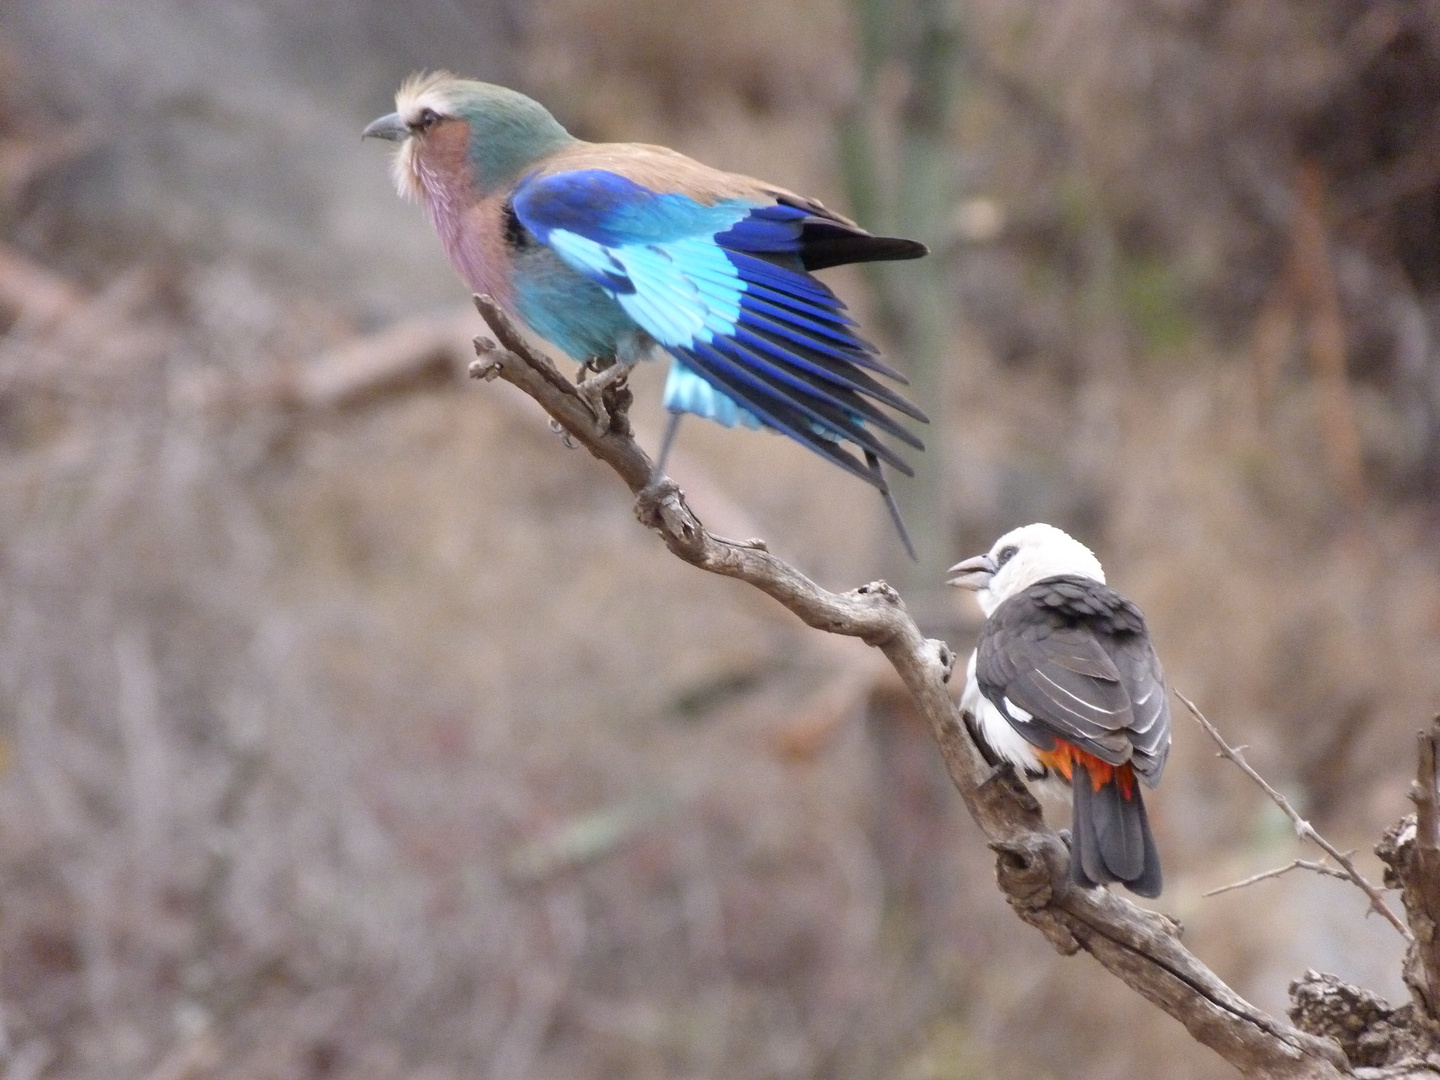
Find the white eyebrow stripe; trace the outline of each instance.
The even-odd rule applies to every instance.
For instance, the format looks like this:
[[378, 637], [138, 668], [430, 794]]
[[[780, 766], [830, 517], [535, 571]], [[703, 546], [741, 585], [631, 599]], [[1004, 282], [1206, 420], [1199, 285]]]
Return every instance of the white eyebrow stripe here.
[[1042, 671], [1037, 670], [1036, 674], [1047, 681], [1059, 691], [1080, 704], [1090, 711], [1104, 713], [1108, 715], [1117, 715], [1121, 710], [1110, 710], [1104, 709], [1071, 692], [1056, 682]]
[[440, 91], [433, 87], [428, 87], [416, 93], [397, 95], [397, 111], [407, 123], [415, 121], [422, 109], [428, 107], [441, 116], [453, 118], [453, 111], [448, 101]]

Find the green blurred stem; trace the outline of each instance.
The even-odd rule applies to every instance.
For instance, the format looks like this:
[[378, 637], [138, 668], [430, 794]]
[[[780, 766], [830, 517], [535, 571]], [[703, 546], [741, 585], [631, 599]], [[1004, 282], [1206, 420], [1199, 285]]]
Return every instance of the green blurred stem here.
[[[947, 0], [851, 0], [859, 41], [861, 101], [840, 120], [837, 136], [840, 161], [853, 214], [869, 229], [920, 239], [935, 248], [942, 246], [957, 192], [950, 129], [964, 87], [962, 25], [957, 9]], [[900, 365], [912, 377], [912, 397], [931, 417], [926, 453], [917, 459], [915, 479], [896, 482], [896, 495], [916, 541], [920, 561], [907, 571], [907, 585], [935, 588], [948, 558], [949, 518], [944, 481], [947, 473], [943, 447], [945, 374], [953, 340], [952, 299], [944, 263], [935, 255], [918, 263], [867, 264], [882, 327]], [[908, 89], [894, 116], [881, 116], [880, 75], [888, 65], [899, 68]], [[885, 168], [877, 132], [882, 123], [895, 130], [897, 147], [893, 171]]]

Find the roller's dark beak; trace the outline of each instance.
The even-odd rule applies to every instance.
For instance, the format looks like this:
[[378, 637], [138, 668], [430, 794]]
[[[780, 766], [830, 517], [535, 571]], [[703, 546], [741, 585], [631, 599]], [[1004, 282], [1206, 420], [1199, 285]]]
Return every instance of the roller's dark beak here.
[[373, 137], [391, 141], [402, 141], [410, 136], [410, 129], [397, 112], [378, 117], [362, 130], [362, 138]]
[[987, 554], [967, 559], [949, 568], [947, 584], [957, 587], [977, 591], [987, 587], [998, 568], [993, 558]]

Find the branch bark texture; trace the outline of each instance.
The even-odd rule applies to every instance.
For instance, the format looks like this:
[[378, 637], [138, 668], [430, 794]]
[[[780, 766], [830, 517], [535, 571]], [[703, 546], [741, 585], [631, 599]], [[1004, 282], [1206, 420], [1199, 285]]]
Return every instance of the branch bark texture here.
[[1437, 788], [1437, 746], [1440, 742], [1440, 717], [1418, 736], [1418, 769], [1409, 794], [1417, 812], [1402, 819], [1386, 833], [1376, 851], [1386, 866], [1385, 885], [1400, 889], [1408, 920], [1413, 930], [1402, 973], [1416, 1005], [1432, 1020], [1440, 1020], [1440, 792]]
[[620, 394], [610, 415], [600, 417], [547, 357], [531, 348], [491, 299], [477, 296], [476, 305], [500, 343], [477, 337], [473, 377], [506, 380], [535, 400], [566, 434], [612, 468], [636, 497], [636, 516], [679, 558], [706, 571], [741, 580], [770, 595], [812, 628], [860, 639], [884, 652], [926, 718], [956, 788], [997, 854], [997, 880], [1017, 916], [1038, 929], [1065, 956], [1084, 950], [1114, 975], [1183, 1024], [1197, 1041], [1212, 1048], [1247, 1077], [1318, 1080], [1352, 1075], [1339, 1046], [1268, 1015], [1243, 999], [1181, 944], [1179, 923], [1105, 891], [1080, 889], [1069, 879], [1067, 847], [1046, 825], [1038, 805], [1010, 768], [990, 769], [964, 731], [960, 712], [947, 687], [956, 659], [948, 644], [923, 637], [896, 590], [879, 581], [842, 593], [829, 592], [768, 551], [761, 540], [730, 541], [708, 533], [672, 480], [655, 476], [652, 461], [631, 437]]

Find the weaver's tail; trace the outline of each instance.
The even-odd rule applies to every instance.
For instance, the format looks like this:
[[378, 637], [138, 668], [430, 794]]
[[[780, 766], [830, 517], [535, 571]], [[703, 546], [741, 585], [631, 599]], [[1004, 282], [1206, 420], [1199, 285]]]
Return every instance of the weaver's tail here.
[[1141, 796], [1140, 787], [1128, 765], [1115, 770], [1097, 790], [1084, 765], [1077, 762], [1072, 776], [1073, 806], [1071, 867], [1073, 880], [1087, 888], [1114, 882], [1121, 882], [1131, 891], [1143, 897], [1157, 897], [1163, 884], [1159, 856]]

